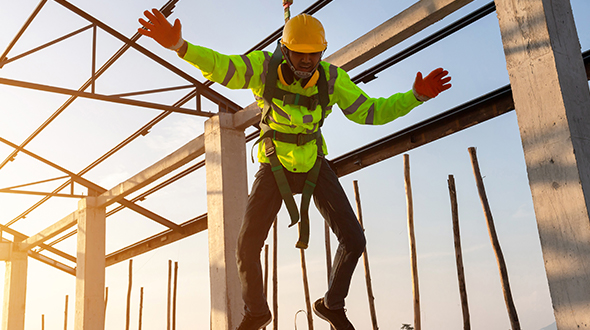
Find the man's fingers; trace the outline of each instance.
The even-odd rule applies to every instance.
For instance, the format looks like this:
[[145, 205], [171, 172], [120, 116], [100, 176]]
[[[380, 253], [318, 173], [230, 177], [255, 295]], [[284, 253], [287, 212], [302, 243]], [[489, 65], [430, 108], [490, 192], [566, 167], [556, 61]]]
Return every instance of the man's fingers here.
[[443, 84], [444, 84], [450, 81], [451, 79], [451, 77], [447, 77], [441, 80], [442, 85]]
[[138, 28], [138, 33], [139, 33], [148, 37], [153, 38], [154, 38], [154, 35], [152, 31], [146, 29], [140, 28]]
[[150, 30], [155, 26], [150, 22], [148, 22], [141, 18], [140, 17], [139, 22], [143, 27], [144, 27], [149, 30]]
[[452, 87], [452, 84], [448, 83], [450, 84], [446, 84], [442, 86], [441, 92], [447, 90]]
[[149, 11], [147, 10], [143, 12], [145, 13], [144, 14], [152, 24], [157, 25], [155, 24], [159, 25], [158, 19]]
[[152, 11], [155, 16], [160, 24], [169, 24], [165, 16], [158, 10], [154, 8]]

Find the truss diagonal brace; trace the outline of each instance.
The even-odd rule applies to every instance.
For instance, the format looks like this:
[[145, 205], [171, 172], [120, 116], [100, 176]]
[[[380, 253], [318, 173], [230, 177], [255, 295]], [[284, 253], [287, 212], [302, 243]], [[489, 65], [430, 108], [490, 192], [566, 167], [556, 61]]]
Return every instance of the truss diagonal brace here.
[[[68, 175], [76, 182], [101, 194], [107, 190], [98, 185], [66, 169], [15, 144], [5, 139], [0, 137], [0, 142], [8, 145], [15, 149], [28, 155]], [[140, 206], [125, 199], [121, 199], [119, 203], [151, 219], [169, 228], [182, 232], [182, 228], [178, 225]]]

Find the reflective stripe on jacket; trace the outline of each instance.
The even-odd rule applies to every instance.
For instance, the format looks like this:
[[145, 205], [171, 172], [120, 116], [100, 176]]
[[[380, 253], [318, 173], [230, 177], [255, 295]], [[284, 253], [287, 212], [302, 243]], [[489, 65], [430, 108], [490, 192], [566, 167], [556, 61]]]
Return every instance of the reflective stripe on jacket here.
[[[340, 68], [322, 61], [319, 68], [325, 70], [330, 101], [326, 110], [326, 117], [331, 113], [333, 104], [337, 104], [347, 118], [359, 124], [380, 125], [388, 123], [399, 117], [403, 116], [422, 103], [417, 100], [411, 90], [405, 93], [396, 93], [387, 98], [371, 98], [355, 84], [350, 79], [349, 75]], [[263, 94], [267, 70], [272, 53], [264, 51], [254, 51], [246, 55], [224, 55], [207, 48], [189, 43], [184, 59], [202, 71], [204, 77], [232, 89], [251, 89], [260, 107], [264, 106]], [[284, 105], [282, 100], [273, 99], [272, 110], [268, 116], [269, 126], [276, 131], [293, 134], [303, 133], [308, 134], [317, 131], [322, 112], [320, 105], [315, 109], [308, 109], [304, 106]], [[301, 146], [275, 141], [279, 161], [289, 172], [308, 172], [314, 165], [317, 155], [316, 140]], [[306, 96], [310, 96], [318, 93], [318, 87], [314, 86], [304, 89], [299, 80], [288, 86], [277, 80], [277, 87], [284, 90]], [[263, 163], [270, 163], [265, 154], [264, 142], [258, 145], [258, 160]], [[327, 156], [327, 148], [324, 138], [323, 151]]]

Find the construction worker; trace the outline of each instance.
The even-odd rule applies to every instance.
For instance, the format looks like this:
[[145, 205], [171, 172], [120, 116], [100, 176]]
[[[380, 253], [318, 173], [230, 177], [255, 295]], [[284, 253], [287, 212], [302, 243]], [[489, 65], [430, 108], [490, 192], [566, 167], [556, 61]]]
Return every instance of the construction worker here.
[[[354, 269], [365, 248], [365, 237], [337, 176], [324, 157], [327, 153], [326, 144], [320, 131], [323, 121], [332, 111], [332, 105], [337, 104], [347, 118], [360, 124], [382, 125], [406, 114], [415, 107], [451, 87], [449, 73], [441, 68], [433, 71], [425, 78], [418, 72], [412, 89], [405, 93], [397, 93], [387, 98], [371, 98], [352, 82], [345, 70], [320, 60], [327, 46], [323, 25], [314, 17], [304, 14], [293, 17], [285, 25], [280, 43], [274, 52], [254, 51], [245, 55], [224, 55], [207, 48], [189, 43], [182, 38], [179, 19], [172, 26], [161, 13], [155, 9], [143, 12], [150, 21], [139, 20], [145, 29], [137, 30], [142, 34], [152, 38], [163, 46], [176, 51], [179, 56], [201, 70], [206, 78], [232, 89], [251, 89], [262, 110], [261, 131], [257, 152], [260, 168], [252, 187], [238, 240], [237, 261], [245, 308], [244, 317], [237, 330], [258, 330], [269, 324], [272, 318], [263, 290], [260, 253], [274, 219], [284, 200], [291, 218], [291, 225], [299, 223], [300, 237], [296, 247], [307, 248], [309, 228], [307, 210], [312, 194], [317, 208], [338, 238], [339, 244], [330, 276], [328, 291], [313, 304], [314, 312], [337, 330], [354, 330], [353, 326], [345, 315], [344, 307]], [[293, 193], [302, 193], [301, 215], [292, 197]]]

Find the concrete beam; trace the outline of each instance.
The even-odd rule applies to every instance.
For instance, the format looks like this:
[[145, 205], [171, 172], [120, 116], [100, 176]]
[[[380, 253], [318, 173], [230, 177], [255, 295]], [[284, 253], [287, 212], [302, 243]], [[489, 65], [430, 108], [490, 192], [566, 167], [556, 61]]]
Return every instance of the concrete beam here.
[[587, 114], [590, 107], [590, 92], [583, 63], [579, 42], [569, 1], [495, 0], [499, 22], [527, 168], [551, 297], [558, 329], [590, 329], [590, 218], [588, 210], [590, 203], [590, 118]]
[[204, 136], [200, 135], [180, 148], [156, 163], [122, 183], [107, 191], [100, 195], [98, 203], [101, 207], [105, 207], [109, 205], [120, 201], [130, 194], [144, 187], [171, 172], [177, 169], [205, 153]]
[[326, 58], [325, 61], [340, 67], [346, 71], [348, 71], [362, 64], [417, 33], [447, 16], [473, 0], [421, 0], [400, 13]]
[[77, 212], [73, 212], [67, 216], [48, 227], [37, 234], [30, 237], [23, 241], [19, 246], [20, 249], [25, 250], [29, 250], [54, 237], [74, 226], [77, 222]]
[[243, 311], [243, 305], [241, 297], [241, 289], [238, 275], [235, 255], [239, 230], [246, 207], [248, 194], [245, 137], [243, 130], [237, 130], [233, 128], [233, 115], [228, 113], [221, 113], [205, 122], [206, 168], [207, 191], [209, 255], [211, 295], [211, 330], [234, 330], [238, 325], [241, 319]]
[[[353, 69], [401, 42], [434, 23], [442, 19], [473, 0], [421, 0], [400, 13], [323, 60], [340, 67], [346, 71]], [[260, 110], [255, 102], [235, 114], [234, 125], [235, 129], [243, 129], [260, 122]]]
[[11, 252], [10, 259], [6, 262], [5, 273], [3, 310], [2, 319], [2, 330], [24, 330], [26, 298], [26, 288], [28, 261], [27, 252], [18, 249], [18, 243], [10, 243], [11, 247]]
[[105, 307], [104, 303], [105, 281], [105, 243], [106, 215], [105, 208], [98, 205], [96, 197], [88, 197], [79, 201], [78, 211], [77, 252], [76, 285], [75, 316], [74, 328], [81, 330], [104, 330]]

